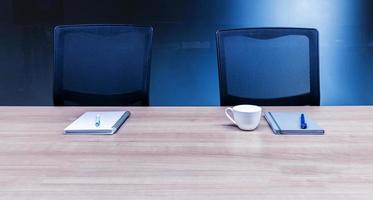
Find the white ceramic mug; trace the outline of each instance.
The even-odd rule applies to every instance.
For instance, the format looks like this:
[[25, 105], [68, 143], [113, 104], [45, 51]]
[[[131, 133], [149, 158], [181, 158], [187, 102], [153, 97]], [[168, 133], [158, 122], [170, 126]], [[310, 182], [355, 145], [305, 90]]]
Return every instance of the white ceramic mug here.
[[253, 130], [257, 128], [259, 124], [261, 117], [262, 108], [258, 106], [252, 105], [237, 105], [239, 106], [229, 107], [225, 109], [225, 113], [228, 118], [241, 129], [244, 130]]

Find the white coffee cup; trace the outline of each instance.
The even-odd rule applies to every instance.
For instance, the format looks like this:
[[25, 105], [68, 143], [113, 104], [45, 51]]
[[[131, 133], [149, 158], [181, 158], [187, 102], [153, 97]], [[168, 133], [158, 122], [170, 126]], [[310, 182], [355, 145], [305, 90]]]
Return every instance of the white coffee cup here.
[[261, 117], [262, 108], [258, 106], [252, 105], [237, 105], [239, 106], [230, 107], [226, 108], [225, 111], [226, 116], [236, 125], [241, 129], [243, 130], [247, 130], [247, 131], [256, 129], [258, 127]]

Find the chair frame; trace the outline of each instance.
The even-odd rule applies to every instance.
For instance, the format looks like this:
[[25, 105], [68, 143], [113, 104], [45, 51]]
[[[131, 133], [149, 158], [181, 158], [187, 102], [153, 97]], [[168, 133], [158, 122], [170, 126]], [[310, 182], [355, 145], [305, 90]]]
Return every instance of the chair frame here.
[[[218, 64], [220, 97], [220, 104], [223, 106], [229, 106], [241, 104], [252, 104], [264, 106], [301, 106], [306, 105], [319, 106], [320, 104], [319, 66], [319, 34], [317, 29], [309, 28], [291, 28], [273, 27], [271, 28], [248, 28], [236, 29], [218, 30], [216, 33], [217, 54]], [[237, 35], [260, 39], [269, 39], [289, 35], [302, 35], [309, 38], [310, 72], [310, 92], [305, 94], [294, 96], [280, 98], [266, 99], [261, 99], [245, 98], [229, 95], [227, 94], [226, 67], [224, 63], [225, 58], [224, 55], [224, 45], [223, 38], [229, 36], [233, 36]]]
[[[65, 106], [64, 102], [66, 98], [64, 97], [64, 93], [69, 95], [70, 99], [75, 99], [83, 104], [78, 106], [100, 106], [102, 101], [94, 101], [99, 98], [105, 101], [110, 105], [119, 106], [126, 106], [120, 102], [112, 99], [127, 99], [129, 98], [136, 99], [140, 96], [139, 100], [142, 102], [141, 106], [148, 106], [149, 104], [150, 71], [152, 46], [153, 38], [153, 28], [150, 26], [144, 26], [125, 24], [77, 24], [75, 25], [62, 25], [54, 27], [54, 66], [53, 97], [53, 101], [55, 106]], [[58, 36], [67, 30], [89, 28], [110, 27], [118, 27], [149, 28], [150, 33], [150, 37], [148, 45], [148, 48], [145, 53], [148, 58], [145, 62], [144, 75], [144, 87], [142, 91], [140, 91], [128, 94], [103, 95], [89, 94], [79, 93], [71, 91], [64, 90], [62, 86], [63, 84], [63, 72], [62, 59], [63, 53], [59, 47], [63, 45], [63, 38]]]

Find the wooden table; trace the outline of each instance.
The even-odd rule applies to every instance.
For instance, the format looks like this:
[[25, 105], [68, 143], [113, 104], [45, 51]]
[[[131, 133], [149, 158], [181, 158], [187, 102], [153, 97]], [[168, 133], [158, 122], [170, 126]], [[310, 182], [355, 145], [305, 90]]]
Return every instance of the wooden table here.
[[[259, 127], [255, 132], [243, 132], [233, 126], [225, 117], [223, 108], [214, 107], [156, 108], [89, 108], [23, 107], [0, 107], [0, 199], [46, 199], [50, 200], [143, 199], [266, 199], [373, 199], [373, 107], [265, 107], [265, 111], [305, 111], [327, 131], [325, 136], [288, 136], [274, 135], [263, 118]], [[63, 129], [84, 111], [111, 110], [128, 110], [133, 114], [115, 136], [101, 136], [63, 135]]]

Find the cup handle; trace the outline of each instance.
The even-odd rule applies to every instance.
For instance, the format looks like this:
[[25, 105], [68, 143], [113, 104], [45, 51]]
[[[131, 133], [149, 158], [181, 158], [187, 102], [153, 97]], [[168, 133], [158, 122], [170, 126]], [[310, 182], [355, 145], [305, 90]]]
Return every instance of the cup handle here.
[[231, 107], [229, 107], [225, 109], [225, 113], [229, 120], [230, 120], [235, 124], [236, 124], [235, 119], [234, 121], [233, 110]]

